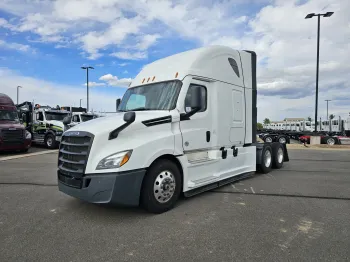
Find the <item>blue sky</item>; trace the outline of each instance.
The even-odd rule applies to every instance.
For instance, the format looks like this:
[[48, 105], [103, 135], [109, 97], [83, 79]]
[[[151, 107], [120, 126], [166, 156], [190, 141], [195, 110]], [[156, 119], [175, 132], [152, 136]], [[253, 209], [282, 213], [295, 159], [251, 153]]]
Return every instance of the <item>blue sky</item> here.
[[[277, 120], [286, 117], [305, 117], [313, 115], [315, 66], [316, 20], [304, 20], [305, 14], [312, 12], [329, 11], [336, 12], [333, 17], [322, 20], [320, 73], [320, 111], [324, 114], [325, 105], [321, 101], [325, 99], [334, 99], [332, 109], [335, 114], [345, 116], [350, 110], [346, 103], [350, 101], [350, 89], [346, 57], [350, 57], [350, 48], [347, 43], [350, 36], [348, 15], [350, 4], [345, 0], [293, 0], [222, 0], [218, 1], [202, 0], [169, 0], [157, 1], [107, 0], [94, 1], [90, 0], [43, 0], [39, 1], [21, 0], [2, 0], [0, 4], [0, 74], [3, 82], [0, 86], [0, 91], [16, 97], [16, 86], [21, 84], [20, 100], [35, 100], [42, 104], [78, 104], [80, 99], [86, 97], [85, 72], [79, 68], [83, 65], [92, 65], [95, 69], [90, 71], [89, 79], [91, 90], [90, 103], [95, 110], [113, 111], [115, 107], [115, 99], [123, 94], [127, 85], [136, 75], [144, 65], [157, 59], [179, 52], [198, 47], [216, 44], [225, 45], [239, 49], [250, 49], [257, 52], [259, 59], [258, 81], [259, 85], [259, 119], [266, 117]], [[279, 107], [277, 111], [271, 105]]]

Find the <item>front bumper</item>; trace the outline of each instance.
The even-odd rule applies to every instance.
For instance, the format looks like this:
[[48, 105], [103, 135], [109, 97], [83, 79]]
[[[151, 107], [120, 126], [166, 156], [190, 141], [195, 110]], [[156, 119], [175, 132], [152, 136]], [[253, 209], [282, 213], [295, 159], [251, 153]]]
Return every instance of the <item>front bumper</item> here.
[[142, 183], [146, 170], [142, 169], [140, 170], [136, 170], [117, 173], [89, 174], [81, 178], [78, 183], [67, 177], [62, 176], [58, 170], [58, 183], [59, 191], [76, 198], [92, 203], [101, 203], [131, 206], [139, 206], [139, 200]]
[[16, 143], [10, 144], [12, 143], [8, 143], [4, 144], [1, 140], [0, 143], [0, 151], [10, 151], [25, 150], [31, 147], [31, 139], [24, 139], [22, 143], [18, 144]]

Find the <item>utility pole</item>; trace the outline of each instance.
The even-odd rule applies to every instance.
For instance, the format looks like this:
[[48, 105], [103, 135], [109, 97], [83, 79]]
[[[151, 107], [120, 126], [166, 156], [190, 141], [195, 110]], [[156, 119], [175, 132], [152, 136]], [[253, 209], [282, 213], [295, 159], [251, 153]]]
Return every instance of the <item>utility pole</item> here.
[[89, 69], [95, 69], [91, 66], [86, 66], [88, 67], [82, 67], [80, 68], [86, 70], [86, 77], [87, 93], [87, 111], [89, 111]]
[[333, 100], [325, 100], [327, 103], [327, 122], [329, 120], [328, 109], [328, 102]]
[[315, 132], [317, 132], [317, 123], [318, 99], [318, 91], [319, 73], [319, 54], [320, 36], [320, 18], [321, 16], [325, 17], [329, 17], [333, 15], [334, 12], [328, 12], [324, 14], [319, 14], [311, 13], [306, 16], [305, 19], [309, 19], [315, 16], [317, 16], [318, 20], [317, 35], [317, 56], [316, 75], [316, 88], [315, 107]]
[[22, 88], [22, 86], [17, 86], [17, 106], [19, 103], [19, 88]]

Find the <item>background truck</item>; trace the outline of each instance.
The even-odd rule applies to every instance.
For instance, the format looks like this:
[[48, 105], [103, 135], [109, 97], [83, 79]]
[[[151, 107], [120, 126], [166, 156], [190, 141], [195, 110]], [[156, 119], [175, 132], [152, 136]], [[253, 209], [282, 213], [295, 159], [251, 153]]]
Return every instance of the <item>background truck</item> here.
[[27, 152], [31, 145], [31, 135], [20, 122], [16, 108], [16, 107], [11, 98], [5, 94], [0, 93], [0, 151], [18, 151]]
[[69, 115], [70, 111], [63, 110], [59, 107], [41, 106], [37, 103], [34, 107], [32, 102], [25, 102], [24, 103], [17, 105], [17, 109], [22, 119], [23, 123], [25, 123], [27, 130], [31, 132], [33, 142], [37, 144], [41, 144], [46, 146], [47, 148], [52, 149], [57, 148], [61, 140], [61, 137], [64, 130], [63, 119]]
[[149, 212], [160, 213], [172, 209], [182, 193], [187, 197], [215, 188], [253, 174], [258, 169], [264, 173], [270, 172], [272, 167], [281, 168], [285, 161], [289, 161], [286, 145], [278, 142], [270, 143], [257, 143], [257, 106], [256, 55], [253, 51], [237, 51], [227, 47], [211, 46], [185, 52], [156, 61], [144, 67], [126, 91], [115, 115], [100, 118], [78, 125], [63, 133], [59, 151], [57, 176], [59, 190], [71, 196], [93, 203], [107, 203], [136, 206], [140, 204]]

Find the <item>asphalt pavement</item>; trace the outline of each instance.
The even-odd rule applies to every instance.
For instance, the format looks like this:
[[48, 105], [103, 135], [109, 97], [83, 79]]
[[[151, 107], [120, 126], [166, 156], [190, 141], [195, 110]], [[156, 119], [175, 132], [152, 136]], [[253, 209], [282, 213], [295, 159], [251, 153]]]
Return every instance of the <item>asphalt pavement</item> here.
[[25, 153], [17, 151], [7, 152], [9, 151], [0, 152], [0, 159], [3, 158], [12, 156], [23, 155], [23, 154], [25, 155], [40, 152], [47, 150], [50, 150], [45, 147], [40, 145], [33, 145], [29, 148], [28, 152]]
[[185, 200], [181, 200], [175, 209], [159, 215], [149, 214], [138, 208], [121, 208], [89, 204], [62, 194], [57, 188], [56, 174], [57, 154], [53, 153], [0, 162], [0, 261], [348, 261], [350, 257], [350, 161], [350, 151], [304, 150], [289, 150], [291, 161], [285, 164], [284, 168], [265, 175], [256, 175], [250, 178]]

